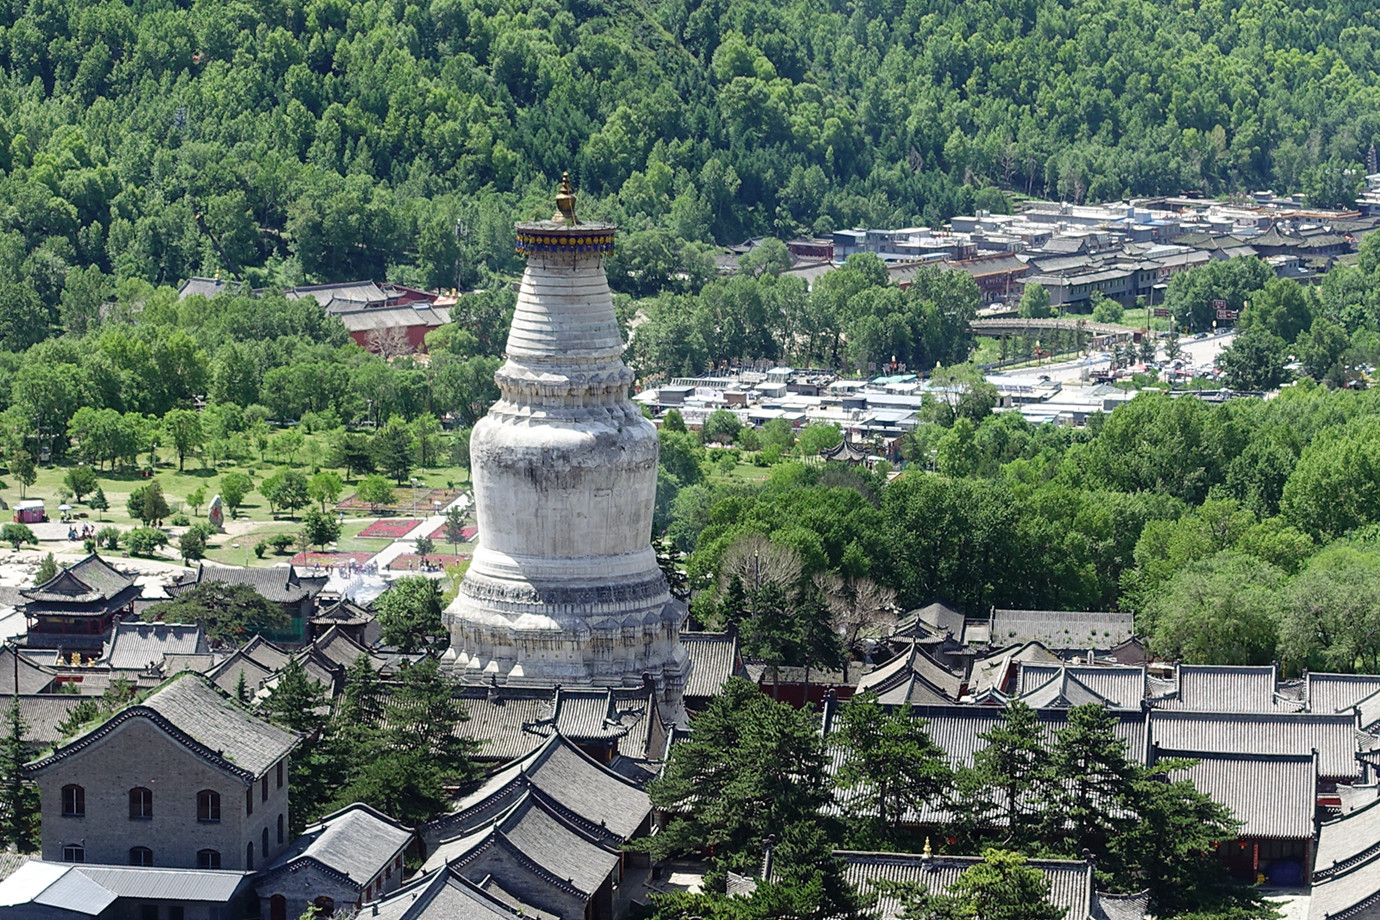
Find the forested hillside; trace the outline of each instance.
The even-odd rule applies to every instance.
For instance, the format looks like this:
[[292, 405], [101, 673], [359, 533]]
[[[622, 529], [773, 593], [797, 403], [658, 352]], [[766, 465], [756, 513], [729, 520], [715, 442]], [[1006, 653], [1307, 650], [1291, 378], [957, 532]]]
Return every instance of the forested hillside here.
[[1078, 199], [1199, 189], [1218, 193], [1256, 187], [1306, 191], [1323, 204], [1347, 198], [1346, 167], [1363, 163], [1380, 120], [1377, 10], [1348, 0], [1171, 3], [1166, 0], [858, 0], [692, 0], [352, 2], [348, 0], [196, 0], [14, 0], [0, 14], [0, 340], [13, 348], [84, 317], [55, 312], [66, 288], [79, 288], [67, 307], [112, 295], [118, 281], [171, 283], [193, 273], [236, 275], [258, 283], [383, 276], [433, 286], [471, 285], [483, 269], [511, 270], [510, 222], [547, 210], [554, 177], [568, 167], [584, 191], [584, 212], [616, 219], [625, 229], [624, 258], [674, 264], [694, 257], [694, 243], [735, 241], [749, 234], [789, 235], [858, 224], [905, 225], [1006, 203], [996, 189]]

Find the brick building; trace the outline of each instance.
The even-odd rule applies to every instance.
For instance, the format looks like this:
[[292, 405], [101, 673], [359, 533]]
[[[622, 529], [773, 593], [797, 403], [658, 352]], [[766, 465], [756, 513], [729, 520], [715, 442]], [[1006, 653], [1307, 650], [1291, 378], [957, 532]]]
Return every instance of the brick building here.
[[252, 871], [268, 864], [288, 846], [288, 756], [299, 737], [258, 719], [224, 695], [200, 675], [185, 672], [168, 681], [140, 704], [129, 706], [27, 766], [41, 793], [43, 859], [64, 862]]

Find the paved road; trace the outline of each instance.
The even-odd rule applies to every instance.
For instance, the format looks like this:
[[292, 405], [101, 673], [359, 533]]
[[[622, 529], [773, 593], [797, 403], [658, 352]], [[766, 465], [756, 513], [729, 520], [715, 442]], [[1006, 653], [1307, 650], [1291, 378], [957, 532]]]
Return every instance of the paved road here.
[[[1061, 383], [1075, 383], [1080, 380], [1085, 369], [1090, 373], [1110, 367], [1110, 359], [1101, 357], [1101, 353], [1095, 353], [1083, 358], [1035, 367], [1029, 367], [996, 372], [987, 375], [989, 379], [1027, 380], [1042, 375], [1047, 375], [1051, 381]], [[1179, 358], [1187, 366], [1207, 366], [1214, 362], [1218, 354], [1231, 343], [1235, 336], [1235, 331], [1227, 331], [1201, 339], [1189, 337], [1180, 339], [1181, 352]], [[1162, 345], [1157, 354], [1158, 359], [1163, 360], [1164, 355]]]

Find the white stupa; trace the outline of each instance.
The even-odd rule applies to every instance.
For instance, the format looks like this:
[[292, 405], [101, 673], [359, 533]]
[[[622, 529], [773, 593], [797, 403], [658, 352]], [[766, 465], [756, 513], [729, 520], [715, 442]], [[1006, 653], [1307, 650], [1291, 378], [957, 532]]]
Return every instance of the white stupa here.
[[551, 220], [516, 224], [517, 249], [528, 257], [506, 348], [507, 361], [494, 375], [502, 396], [475, 427], [471, 438], [471, 467], [480, 541], [456, 599], [446, 611], [452, 641], [447, 655], [463, 676], [482, 681], [620, 686], [637, 685], [650, 676], [661, 690], [664, 711], [678, 709], [689, 663], [678, 633], [685, 608], [671, 597], [650, 542], [659, 449], [657, 433], [628, 396], [633, 374], [620, 360], [624, 348], [602, 262], [614, 246], [614, 225], [577, 222], [567, 175], [557, 199], [558, 212]]

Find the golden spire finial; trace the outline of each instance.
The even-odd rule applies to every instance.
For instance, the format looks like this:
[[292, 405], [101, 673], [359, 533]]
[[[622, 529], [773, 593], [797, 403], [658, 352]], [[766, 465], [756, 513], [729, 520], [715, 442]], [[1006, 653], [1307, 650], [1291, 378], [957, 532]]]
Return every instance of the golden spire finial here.
[[578, 224], [575, 214], [576, 197], [571, 187], [569, 173], [564, 171], [559, 192], [556, 198], [558, 213], [553, 216], [553, 220], [562, 221], [570, 225]]
[[923, 855], [926, 857], [932, 856], [932, 851], [930, 839], [927, 835], [925, 842], [923, 851]]

